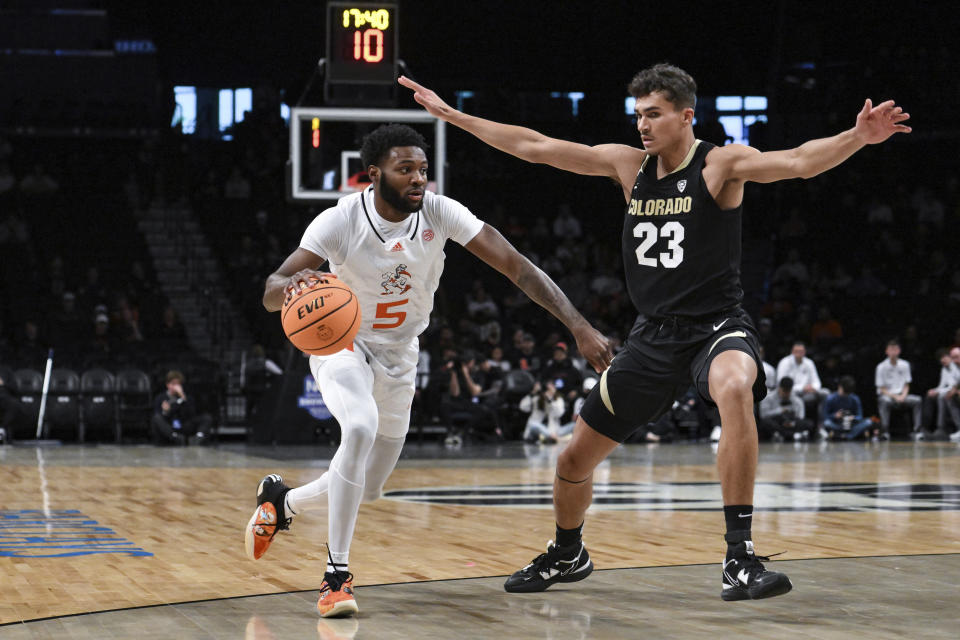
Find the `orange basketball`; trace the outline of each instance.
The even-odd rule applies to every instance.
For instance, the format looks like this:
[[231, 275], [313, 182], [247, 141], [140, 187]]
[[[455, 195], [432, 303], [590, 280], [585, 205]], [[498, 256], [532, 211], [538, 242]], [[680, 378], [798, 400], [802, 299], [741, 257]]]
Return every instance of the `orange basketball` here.
[[348, 285], [337, 279], [331, 279], [323, 282], [317, 282], [307, 289], [285, 301], [281, 311], [281, 318], [284, 331], [289, 340], [300, 350], [310, 355], [331, 355], [351, 345], [361, 323], [361, 312], [358, 300]]

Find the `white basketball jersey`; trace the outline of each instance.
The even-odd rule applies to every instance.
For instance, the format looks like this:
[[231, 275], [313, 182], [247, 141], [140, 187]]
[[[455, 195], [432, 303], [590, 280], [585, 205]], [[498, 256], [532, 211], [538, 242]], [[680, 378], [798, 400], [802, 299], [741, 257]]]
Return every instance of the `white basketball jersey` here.
[[382, 218], [375, 209], [373, 187], [344, 197], [336, 205], [317, 216], [306, 229], [300, 247], [329, 260], [331, 272], [350, 286], [360, 301], [363, 322], [356, 337], [369, 344], [395, 344], [409, 341], [419, 335], [428, 325], [434, 294], [439, 282], [445, 257], [443, 247], [448, 238], [464, 246], [480, 232], [484, 223], [461, 204], [449, 198], [425, 191], [422, 209], [397, 224]]

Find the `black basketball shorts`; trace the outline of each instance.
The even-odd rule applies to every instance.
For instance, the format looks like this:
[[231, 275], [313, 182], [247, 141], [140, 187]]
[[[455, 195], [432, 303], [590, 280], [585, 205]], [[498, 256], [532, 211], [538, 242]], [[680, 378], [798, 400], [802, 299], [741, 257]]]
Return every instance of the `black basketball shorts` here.
[[713, 319], [702, 321], [673, 320], [659, 321], [640, 316], [632, 328], [624, 349], [617, 356], [585, 400], [581, 415], [590, 428], [621, 443], [636, 429], [656, 420], [670, 408], [675, 400], [687, 391], [691, 384], [695, 385], [701, 398], [712, 406], [716, 406], [709, 394], [708, 373], [713, 359], [723, 351], [734, 350], [743, 351], [752, 357], [757, 365], [757, 377], [753, 386], [754, 401], [759, 402], [766, 394], [765, 377], [759, 353], [759, 340], [748, 314], [739, 307]]

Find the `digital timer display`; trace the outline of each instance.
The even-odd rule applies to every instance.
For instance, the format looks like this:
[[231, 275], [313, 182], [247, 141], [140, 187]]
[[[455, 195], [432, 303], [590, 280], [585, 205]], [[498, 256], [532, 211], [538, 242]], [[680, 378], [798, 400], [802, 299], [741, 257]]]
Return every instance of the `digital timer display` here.
[[328, 6], [327, 81], [333, 83], [392, 84], [396, 77], [397, 43], [397, 5], [330, 2]]

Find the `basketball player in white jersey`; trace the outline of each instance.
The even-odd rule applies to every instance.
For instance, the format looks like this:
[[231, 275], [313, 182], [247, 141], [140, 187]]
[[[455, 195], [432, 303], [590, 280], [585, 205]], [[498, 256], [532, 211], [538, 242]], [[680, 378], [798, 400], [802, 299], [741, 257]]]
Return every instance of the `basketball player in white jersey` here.
[[[377, 500], [398, 459], [408, 429], [418, 355], [418, 336], [427, 326], [444, 260], [443, 244], [450, 238], [510, 279], [533, 300], [556, 316], [572, 333], [583, 356], [599, 373], [609, 365], [613, 355], [607, 340], [580, 315], [553, 281], [521, 254], [495, 230], [452, 199], [426, 191], [428, 164], [423, 137], [405, 125], [383, 125], [367, 136], [360, 152], [373, 186], [346, 197], [312, 220], [299, 246], [266, 281], [263, 303], [268, 311], [279, 311], [287, 296], [296, 296], [314, 282], [335, 276], [351, 286], [361, 305], [362, 323], [352, 347], [330, 356], [310, 356], [310, 367], [328, 407], [342, 429], [341, 443], [326, 473], [311, 483], [290, 489], [278, 475], [267, 475], [258, 486], [256, 509], [245, 530], [246, 553], [254, 560], [263, 556], [278, 530], [288, 529], [292, 517], [327, 504], [328, 510], [329, 557], [317, 607], [321, 617], [350, 615], [358, 611], [348, 567], [348, 554], [360, 503]], [[329, 259], [331, 274], [316, 271]]]

